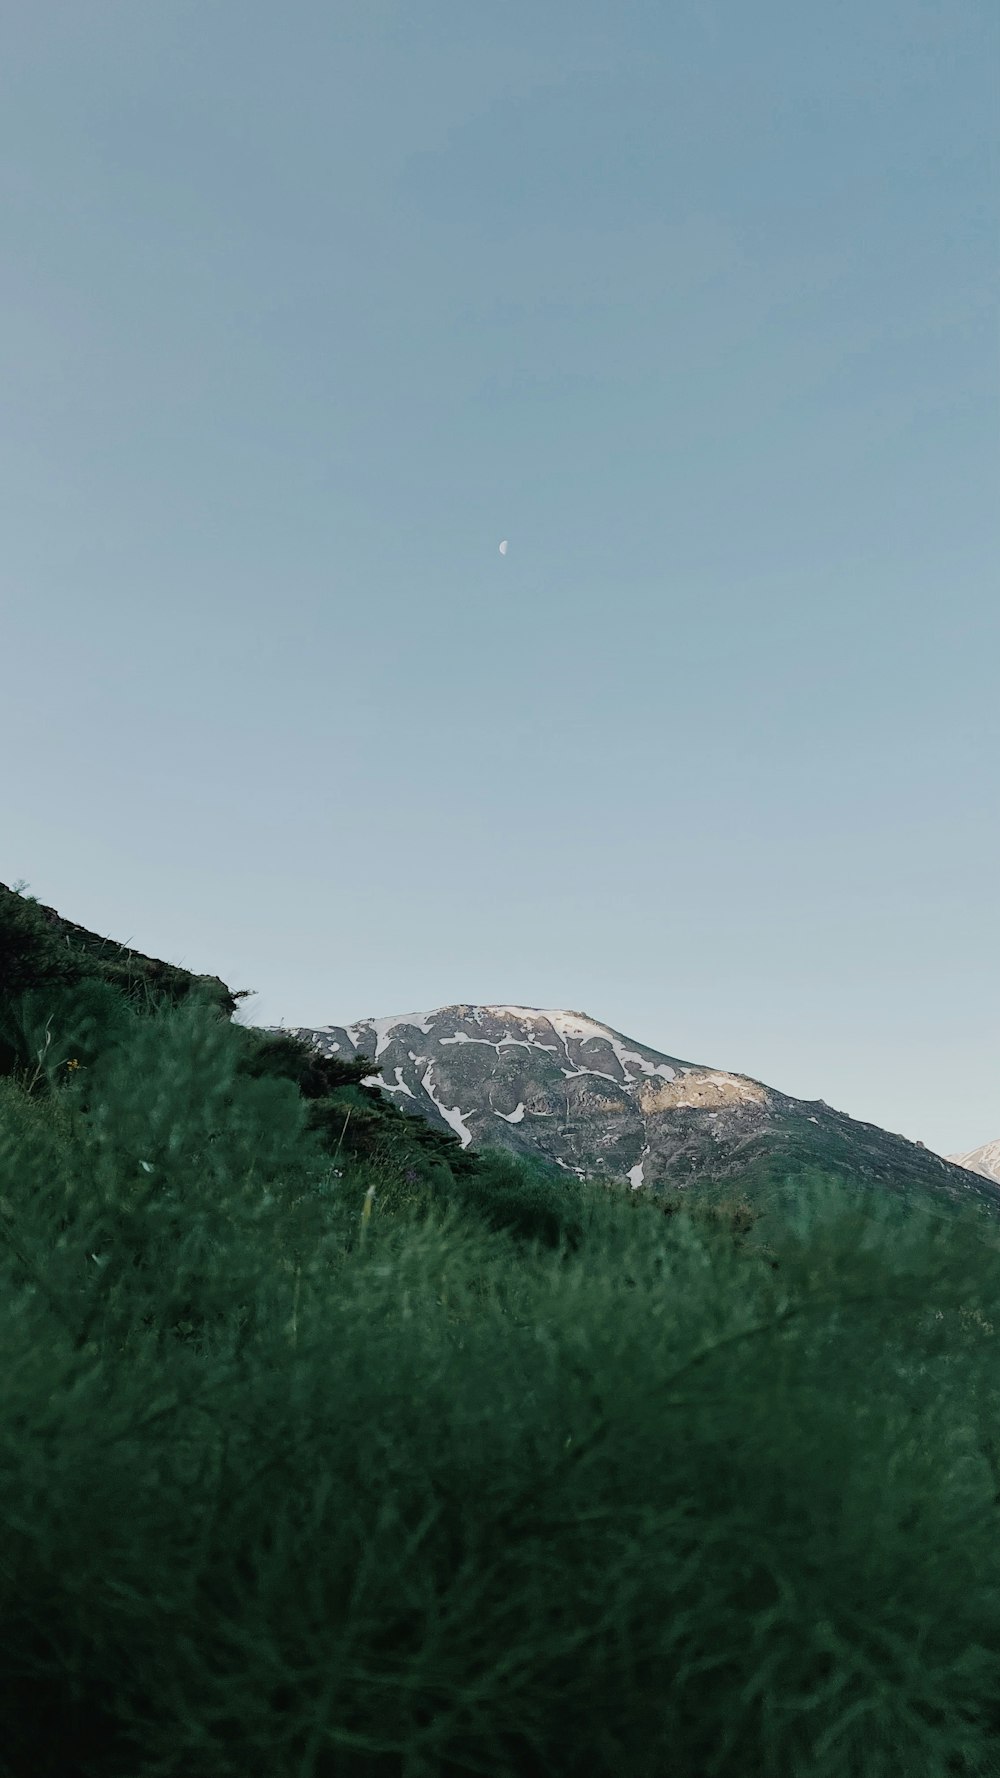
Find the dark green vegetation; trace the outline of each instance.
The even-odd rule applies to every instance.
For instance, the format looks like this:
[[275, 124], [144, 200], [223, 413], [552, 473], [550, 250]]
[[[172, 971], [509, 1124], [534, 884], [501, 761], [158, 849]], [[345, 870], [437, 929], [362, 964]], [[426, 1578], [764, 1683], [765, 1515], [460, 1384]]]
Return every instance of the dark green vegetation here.
[[144, 961], [72, 941], [28, 900], [0, 896], [5, 1066], [0, 1085], [0, 1500], [0, 1773], [6, 1778], [583, 1778], [970, 1778], [1000, 1771], [1000, 1448], [1000, 1225], [984, 1214], [828, 1180], [815, 1171], [753, 1177], [745, 1201], [707, 1189], [682, 1200], [576, 1184], [503, 1154], [472, 1155], [384, 1107], [347, 1066], [232, 1024], [223, 984], [149, 976]]

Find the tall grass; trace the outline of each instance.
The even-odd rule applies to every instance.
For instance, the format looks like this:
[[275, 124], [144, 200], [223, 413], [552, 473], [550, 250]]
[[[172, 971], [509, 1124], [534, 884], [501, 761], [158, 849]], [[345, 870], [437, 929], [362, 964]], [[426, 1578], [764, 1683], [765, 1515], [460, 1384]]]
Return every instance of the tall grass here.
[[151, 1015], [42, 1098], [0, 1082], [0, 1364], [5, 1385], [0, 1444], [0, 1773], [16, 1778], [425, 1778], [473, 1772], [495, 1778], [753, 1778], [939, 1778], [994, 1773], [1000, 1649], [997, 1365], [1000, 1283], [995, 1236], [982, 1225], [796, 1181], [763, 1246], [745, 1220], [559, 1180], [493, 1155], [470, 1178], [433, 1191], [383, 1163], [332, 1168], [289, 1082], [240, 1076], [238, 1034], [195, 1002]]

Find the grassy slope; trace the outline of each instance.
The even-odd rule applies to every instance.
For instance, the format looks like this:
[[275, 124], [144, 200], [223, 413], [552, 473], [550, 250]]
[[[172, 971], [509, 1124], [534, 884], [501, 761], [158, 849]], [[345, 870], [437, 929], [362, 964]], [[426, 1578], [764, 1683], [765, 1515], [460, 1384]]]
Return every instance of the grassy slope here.
[[[771, 1177], [768, 1217], [731, 1201], [698, 1215], [661, 1199], [554, 1180], [505, 1156], [432, 1153], [345, 1076], [325, 1077], [307, 1052], [268, 1049], [194, 992], [136, 997], [126, 985], [43, 972], [6, 997], [18, 1041], [48, 1003], [49, 1048], [0, 1082], [0, 1357], [6, 1388], [0, 1432], [0, 1773], [3, 1778], [368, 1778], [487, 1773], [502, 1778], [600, 1777], [941, 1778], [993, 1773], [1000, 1700], [1000, 1422], [995, 1351], [1000, 1305], [996, 1233], [973, 1216], [924, 1214], [925, 1201], [853, 1191], [814, 1172]], [[379, 1138], [337, 1145], [344, 1107], [377, 1120]], [[62, 1052], [81, 1032], [90, 1047], [76, 1070]]]

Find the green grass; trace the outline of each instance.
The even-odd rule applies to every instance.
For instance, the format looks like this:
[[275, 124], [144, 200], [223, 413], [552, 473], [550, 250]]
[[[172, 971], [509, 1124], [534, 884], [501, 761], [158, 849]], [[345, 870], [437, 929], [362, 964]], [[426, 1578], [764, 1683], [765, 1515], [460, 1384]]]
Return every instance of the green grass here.
[[735, 1193], [690, 1203], [571, 1182], [490, 1153], [458, 1173], [393, 1146], [336, 1158], [293, 1080], [245, 1071], [245, 1035], [192, 998], [95, 1031], [81, 1069], [0, 1081], [0, 1505], [0, 1775], [16, 1778], [427, 1778], [477, 1772], [495, 1778], [970, 1778], [1000, 1771], [1000, 1597], [999, 1232], [985, 1222], [806, 1174], [775, 1182], [763, 1217]]

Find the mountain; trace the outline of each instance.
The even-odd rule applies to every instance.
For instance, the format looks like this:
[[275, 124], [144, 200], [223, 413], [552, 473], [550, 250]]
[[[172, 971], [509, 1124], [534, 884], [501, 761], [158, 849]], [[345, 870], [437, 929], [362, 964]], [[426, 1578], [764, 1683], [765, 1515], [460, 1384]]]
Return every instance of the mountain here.
[[648, 1186], [673, 1186], [745, 1177], [756, 1166], [816, 1164], [898, 1190], [930, 1189], [959, 1203], [974, 1200], [1000, 1211], [1000, 1182], [956, 1166], [918, 1145], [817, 1102], [800, 1101], [750, 1078], [666, 1056], [581, 1013], [516, 1006], [455, 1004], [420, 1013], [361, 1020], [352, 1025], [291, 1029], [327, 1057], [370, 1060], [373, 1070], [364, 1080], [406, 1110], [456, 1134], [465, 1148], [501, 1147], [544, 1160], [578, 1176], [596, 1175]]
[[1000, 1139], [986, 1143], [964, 1155], [951, 1155], [947, 1157], [950, 1162], [975, 1173], [984, 1178], [1000, 1183]]

